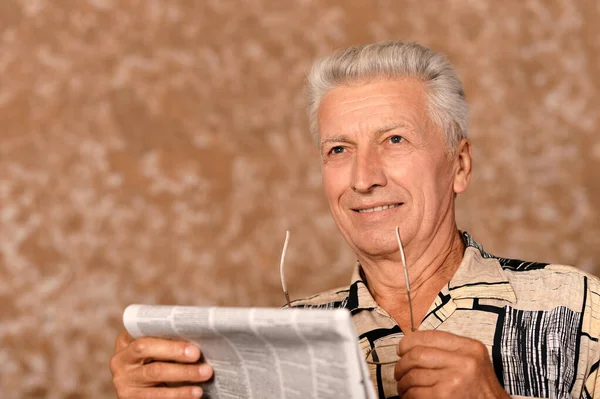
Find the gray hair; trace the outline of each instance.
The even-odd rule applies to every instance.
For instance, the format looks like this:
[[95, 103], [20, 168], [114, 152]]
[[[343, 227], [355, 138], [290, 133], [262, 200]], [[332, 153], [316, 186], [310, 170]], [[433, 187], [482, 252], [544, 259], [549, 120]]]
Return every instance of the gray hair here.
[[454, 152], [461, 139], [467, 136], [468, 109], [463, 86], [455, 70], [445, 56], [417, 43], [392, 42], [390, 41], [342, 49], [314, 62], [307, 78], [307, 107], [310, 129], [316, 142], [319, 140], [318, 125], [318, 110], [323, 96], [329, 91], [339, 86], [360, 83], [364, 83], [379, 79], [391, 79], [405, 77], [413, 77], [423, 81], [427, 95], [429, 114], [432, 120], [445, 134], [450, 154]]

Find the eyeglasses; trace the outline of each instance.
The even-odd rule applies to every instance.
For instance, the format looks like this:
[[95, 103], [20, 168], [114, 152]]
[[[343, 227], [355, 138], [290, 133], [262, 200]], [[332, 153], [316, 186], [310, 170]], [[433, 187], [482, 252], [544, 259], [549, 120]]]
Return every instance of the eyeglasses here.
[[[397, 362], [399, 358], [395, 349], [399, 345], [396, 343], [394, 344], [385, 344], [371, 348], [366, 352], [365, 361], [369, 364], [380, 365], [393, 364]], [[399, 227], [395, 227], [395, 233], [401, 257], [407, 292], [410, 318], [411, 328], [411, 332], [415, 331], [413, 311], [411, 296], [410, 284], [403, 245], [400, 236]], [[291, 305], [287, 288], [284, 277], [284, 262], [290, 235], [289, 231], [286, 231], [286, 235], [280, 262], [280, 273], [281, 283], [288, 307], [291, 307]]]

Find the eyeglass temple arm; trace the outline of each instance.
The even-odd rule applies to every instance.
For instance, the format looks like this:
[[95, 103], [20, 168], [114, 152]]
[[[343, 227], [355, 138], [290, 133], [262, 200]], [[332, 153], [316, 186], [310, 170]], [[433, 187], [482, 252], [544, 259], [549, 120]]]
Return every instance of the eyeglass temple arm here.
[[414, 332], [415, 330], [413, 312], [411, 297], [410, 283], [408, 273], [405, 256], [401, 240], [398, 225], [395, 230], [397, 240], [401, 256], [407, 292], [408, 298], [409, 309], [411, 325], [411, 331]]
[[286, 231], [286, 236], [281, 256], [280, 263], [280, 276], [282, 288], [285, 296], [288, 307], [291, 307], [291, 305], [287, 288], [284, 277], [284, 262], [288, 244], [290, 235], [290, 231]]

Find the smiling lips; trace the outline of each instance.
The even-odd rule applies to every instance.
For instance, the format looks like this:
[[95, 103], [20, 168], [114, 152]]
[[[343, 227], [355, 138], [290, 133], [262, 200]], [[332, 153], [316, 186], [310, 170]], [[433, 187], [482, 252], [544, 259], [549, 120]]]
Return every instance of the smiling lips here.
[[377, 212], [389, 209], [395, 208], [403, 204], [401, 203], [395, 203], [397, 204], [382, 205], [369, 208], [359, 209], [355, 209], [353, 210], [359, 213], [366, 213]]

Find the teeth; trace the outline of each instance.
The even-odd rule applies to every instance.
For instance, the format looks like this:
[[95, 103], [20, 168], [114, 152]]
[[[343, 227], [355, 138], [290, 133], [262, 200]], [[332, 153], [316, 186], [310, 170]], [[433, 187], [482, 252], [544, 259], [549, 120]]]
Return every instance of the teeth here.
[[385, 210], [399, 206], [401, 204], [395, 204], [391, 205], [387, 205], [379, 206], [372, 208], [358, 210], [359, 213], [367, 213]]

